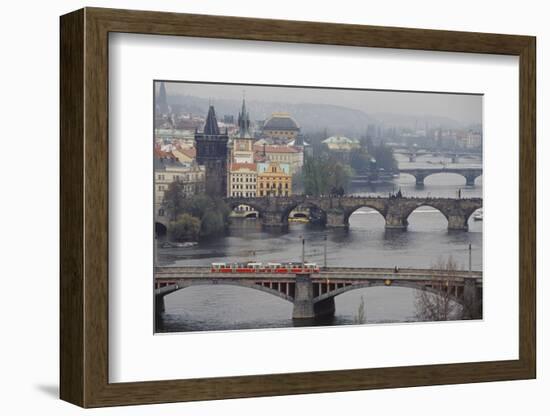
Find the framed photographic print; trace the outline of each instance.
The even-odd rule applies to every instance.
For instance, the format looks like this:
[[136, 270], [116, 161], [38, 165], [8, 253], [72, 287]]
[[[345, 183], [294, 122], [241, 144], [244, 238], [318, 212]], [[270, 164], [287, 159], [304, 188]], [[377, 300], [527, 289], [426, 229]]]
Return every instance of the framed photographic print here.
[[61, 398], [84, 407], [153, 403], [535, 378], [536, 371], [535, 296], [535, 37], [88, 8], [61, 16]]

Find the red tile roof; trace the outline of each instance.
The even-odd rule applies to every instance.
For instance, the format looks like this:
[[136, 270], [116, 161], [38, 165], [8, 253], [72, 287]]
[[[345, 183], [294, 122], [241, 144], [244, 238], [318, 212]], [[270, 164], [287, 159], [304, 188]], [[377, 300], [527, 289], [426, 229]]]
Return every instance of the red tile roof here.
[[171, 158], [175, 159], [176, 157], [172, 154], [174, 153], [170, 152], [163, 151], [157, 147], [156, 146], [154, 151], [156, 156], [160, 158]]
[[192, 148], [179, 148], [178, 150], [182, 153], [188, 157], [192, 159], [196, 158], [196, 150], [193, 146]]
[[255, 171], [256, 169], [256, 164], [254, 163], [232, 163], [230, 169], [231, 171], [235, 171], [241, 169], [246, 169]]

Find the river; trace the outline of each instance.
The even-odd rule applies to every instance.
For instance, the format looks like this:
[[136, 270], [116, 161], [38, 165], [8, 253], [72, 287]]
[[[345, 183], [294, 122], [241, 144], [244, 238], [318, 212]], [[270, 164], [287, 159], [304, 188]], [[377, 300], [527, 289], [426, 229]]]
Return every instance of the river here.
[[[226, 236], [207, 241], [201, 241], [196, 247], [159, 249], [158, 262], [162, 265], [207, 265], [213, 262], [256, 261], [301, 261], [301, 237], [306, 240], [306, 260], [323, 265], [326, 244], [327, 266], [378, 267], [406, 267], [429, 268], [435, 264], [452, 256], [461, 268], [468, 269], [468, 245], [472, 244], [472, 270], [482, 270], [482, 221], [469, 220], [469, 232], [448, 232], [446, 219], [440, 212], [430, 207], [425, 206], [417, 209], [409, 217], [408, 231], [385, 230], [383, 217], [373, 209], [363, 208], [351, 215], [349, 229], [327, 229], [313, 225], [291, 223], [286, 231], [262, 229], [260, 222], [254, 219], [234, 219]], [[262, 292], [239, 287], [215, 285], [191, 287], [166, 296], [165, 301], [166, 310], [159, 323], [157, 331], [169, 332], [287, 327], [302, 325], [338, 325], [354, 323], [362, 297], [365, 305], [367, 323], [415, 321], [415, 291], [407, 288], [381, 287], [355, 290], [336, 297], [336, 315], [330, 319], [296, 322], [291, 319], [292, 305], [284, 300]], [[466, 187], [464, 178], [454, 174], [437, 174], [426, 178], [424, 188], [417, 188], [413, 177], [404, 174], [393, 182], [373, 187], [354, 189], [353, 193], [360, 195], [385, 195], [400, 188], [404, 196], [456, 197], [460, 188], [462, 198], [483, 197], [482, 177], [478, 178], [474, 187]], [[441, 159], [432, 157], [410, 163], [400, 159], [401, 168], [423, 167], [435, 168]], [[453, 167], [479, 167], [479, 163], [471, 162], [449, 165]]]

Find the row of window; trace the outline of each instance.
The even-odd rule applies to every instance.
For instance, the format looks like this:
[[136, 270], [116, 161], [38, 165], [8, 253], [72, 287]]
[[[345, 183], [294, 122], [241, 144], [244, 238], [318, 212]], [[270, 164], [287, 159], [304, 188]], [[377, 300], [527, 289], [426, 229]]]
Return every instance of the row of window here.
[[248, 176], [244, 177], [240, 176], [233, 176], [232, 179], [233, 182], [256, 182], [256, 177], [254, 176]]
[[257, 187], [254, 185], [248, 185], [236, 184], [238, 185], [233, 184], [232, 185], [231, 189], [254, 189]]
[[[273, 182], [272, 181], [271, 186], [272, 189], [276, 187], [277, 186], [282, 189], [283, 185], [283, 184], [279, 182]], [[260, 189], [264, 188], [264, 182], [260, 182], [259, 187]], [[284, 188], [287, 189], [289, 188], [289, 184], [287, 181], [285, 184], [284, 182]], [[265, 188], [269, 188], [270, 187], [268, 183], [266, 183], [265, 186]]]
[[[173, 175], [172, 177], [172, 181], [180, 181], [187, 182], [192, 181], [201, 180], [204, 178], [204, 174], [198, 173], [200, 174], [195, 174]], [[157, 180], [162, 181], [168, 180], [167, 179], [165, 174], [158, 174], [157, 176]]]
[[[203, 189], [204, 189], [204, 185], [202, 184], [187, 184], [189, 185], [184, 185], [182, 189], [183, 189], [184, 192], [189, 192], [194, 191], [198, 192]], [[158, 185], [157, 187], [157, 191], [164, 191], [168, 190], [169, 185]]]

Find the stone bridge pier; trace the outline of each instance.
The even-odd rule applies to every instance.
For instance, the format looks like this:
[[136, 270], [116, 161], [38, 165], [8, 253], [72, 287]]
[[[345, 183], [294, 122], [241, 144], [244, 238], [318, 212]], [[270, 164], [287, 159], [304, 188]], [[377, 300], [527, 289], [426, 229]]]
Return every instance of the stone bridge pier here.
[[424, 187], [424, 181], [427, 175], [422, 173], [417, 173], [415, 176], [415, 181], [416, 187], [420, 187], [418, 188]]
[[459, 213], [455, 213], [457, 214], [452, 214], [447, 217], [448, 221], [448, 229], [450, 230], [463, 231], [467, 231], [468, 229], [468, 218], [466, 215]]
[[335, 313], [335, 304], [334, 297], [330, 297], [314, 303], [314, 293], [312, 281], [310, 275], [303, 274], [296, 276], [293, 313], [292, 318], [295, 319], [309, 319], [322, 316], [333, 316]]
[[313, 287], [310, 275], [300, 275], [296, 277], [294, 303], [292, 319], [301, 319], [314, 318], [315, 316], [313, 297]]
[[[433, 174], [446, 173], [451, 173], [463, 176], [466, 180], [466, 186], [475, 186], [475, 179], [482, 174], [482, 168], [449, 168], [445, 167], [436, 169], [432, 168], [410, 168], [400, 169], [400, 173], [410, 174], [415, 177], [415, 182], [417, 187], [424, 187], [425, 178]], [[458, 155], [451, 155], [452, 163], [458, 163]]]
[[165, 305], [164, 296], [162, 295], [156, 295], [155, 298], [155, 310], [157, 315], [165, 312]]
[[475, 178], [480, 175], [471, 174], [467, 174], [465, 175], [464, 175], [466, 179], [466, 185], [469, 186], [475, 186]]
[[288, 217], [283, 217], [280, 211], [272, 210], [266, 210], [261, 213], [261, 221], [263, 226], [270, 227], [284, 227], [288, 225]]
[[465, 279], [464, 283], [463, 296], [463, 310], [462, 315], [463, 319], [480, 319], [482, 316], [482, 288], [476, 286], [475, 279]]
[[333, 209], [327, 212], [326, 217], [326, 226], [331, 227], [337, 228], [342, 227], [347, 227], [349, 224], [348, 219], [349, 219], [344, 210]]
[[406, 230], [408, 225], [408, 213], [404, 212], [401, 207], [396, 207], [389, 210], [385, 216], [385, 229], [395, 229]]

